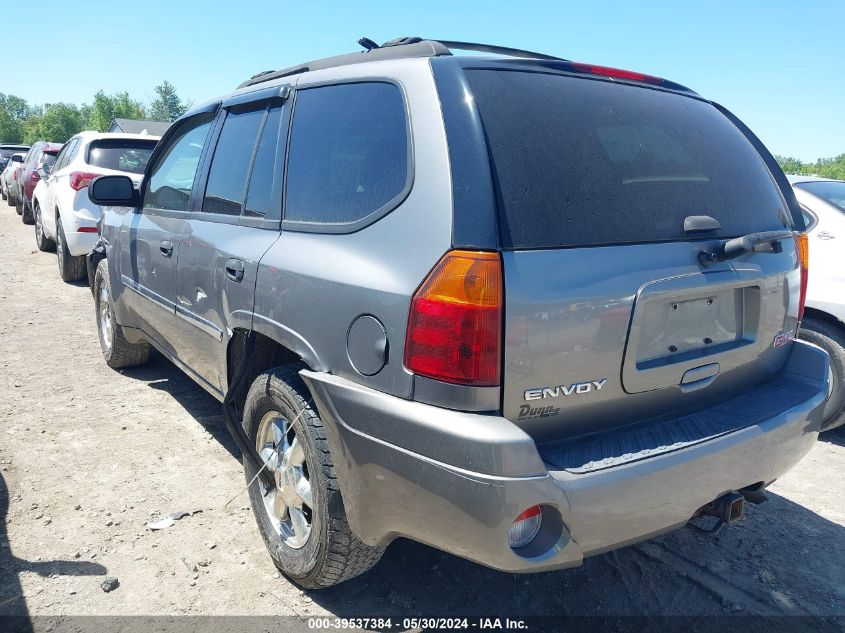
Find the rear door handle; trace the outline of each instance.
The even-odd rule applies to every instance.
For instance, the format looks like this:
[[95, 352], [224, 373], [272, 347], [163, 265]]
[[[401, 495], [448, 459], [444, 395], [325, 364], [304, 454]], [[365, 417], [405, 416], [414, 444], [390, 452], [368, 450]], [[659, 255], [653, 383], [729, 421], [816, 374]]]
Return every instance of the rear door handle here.
[[241, 282], [244, 276], [244, 265], [241, 260], [233, 259], [229, 259], [226, 263], [226, 274], [229, 279], [236, 282]]
[[173, 243], [168, 240], [164, 240], [160, 242], [160, 253], [163, 257], [170, 258], [173, 253]]

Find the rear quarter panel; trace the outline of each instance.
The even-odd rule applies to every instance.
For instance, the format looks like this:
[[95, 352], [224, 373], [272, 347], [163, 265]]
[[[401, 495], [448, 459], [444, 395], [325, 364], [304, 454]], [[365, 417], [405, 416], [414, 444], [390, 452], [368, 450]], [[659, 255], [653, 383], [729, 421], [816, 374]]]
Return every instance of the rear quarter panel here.
[[[413, 150], [414, 180], [410, 193], [398, 207], [373, 224], [349, 235], [285, 231], [260, 262], [257, 280], [254, 329], [277, 340], [301, 355], [312, 369], [328, 371], [374, 388], [403, 397], [412, 396], [412, 376], [403, 366], [405, 332], [411, 296], [438, 259], [451, 247], [451, 185], [447, 147], [438, 97], [427, 59], [382, 62], [323, 70], [301, 76], [298, 87], [322, 82], [388, 78], [402, 84], [410, 117]], [[355, 371], [347, 355], [346, 334], [355, 318], [367, 313], [381, 320], [388, 337], [387, 363], [376, 375], [365, 377]]]

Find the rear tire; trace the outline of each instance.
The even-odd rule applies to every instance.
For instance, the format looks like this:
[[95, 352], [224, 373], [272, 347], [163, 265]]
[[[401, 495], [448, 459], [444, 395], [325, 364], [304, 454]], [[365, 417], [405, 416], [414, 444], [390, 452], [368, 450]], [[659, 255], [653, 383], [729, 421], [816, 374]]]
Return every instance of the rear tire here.
[[22, 215], [22, 209], [19, 198], [16, 196], [10, 196], [9, 201], [10, 206], [14, 206], [16, 211], [18, 215]]
[[43, 252], [51, 252], [56, 249], [56, 245], [54, 241], [46, 237], [43, 228], [43, 220], [39, 204], [38, 204], [37, 200], [34, 204], [35, 234], [36, 244], [39, 250]]
[[83, 280], [86, 276], [86, 267], [85, 256], [72, 256], [68, 250], [62, 225], [61, 218], [57, 216], [56, 221], [56, 231], [57, 237], [56, 246], [58, 265], [61, 278], [66, 282], [73, 282]]
[[[338, 483], [323, 425], [299, 374], [302, 365], [289, 365], [270, 370], [258, 376], [250, 388], [244, 408], [243, 427], [251, 442], [262, 445], [265, 460], [276, 451], [280, 466], [272, 471], [275, 484], [268, 488], [260, 477], [249, 488], [250, 500], [262, 537], [277, 568], [296, 583], [310, 589], [330, 587], [363, 573], [376, 564], [384, 552], [384, 548], [367, 546], [352, 532], [348, 524]], [[245, 457], [244, 468], [247, 482], [255, 477], [257, 470]], [[296, 485], [288, 485], [292, 477]]]
[[827, 321], [807, 317], [802, 323], [799, 335], [801, 339], [814, 343], [826, 351], [830, 357], [831, 381], [831, 390], [829, 399], [825, 406], [821, 431], [827, 431], [845, 424], [845, 329]]
[[34, 224], [33, 212], [30, 204], [27, 203], [26, 199], [21, 200], [21, 217], [23, 224], [30, 225]]
[[103, 259], [99, 263], [95, 272], [94, 291], [95, 314], [99, 341], [104, 359], [109, 367], [117, 369], [145, 364], [150, 358], [151, 348], [148, 343], [130, 343], [123, 334], [121, 326], [116, 322], [108, 273], [107, 260]]

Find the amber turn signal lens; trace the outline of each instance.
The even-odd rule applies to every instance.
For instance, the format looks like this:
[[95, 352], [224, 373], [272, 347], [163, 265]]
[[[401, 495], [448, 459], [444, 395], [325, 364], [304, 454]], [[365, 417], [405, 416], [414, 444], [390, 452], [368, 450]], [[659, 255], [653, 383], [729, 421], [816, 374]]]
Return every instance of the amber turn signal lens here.
[[795, 240], [801, 274], [801, 283], [798, 318], [799, 322], [803, 319], [805, 308], [808, 280], [809, 252], [808, 237], [806, 233], [795, 234]]
[[455, 250], [444, 255], [420, 287], [413, 298], [409, 318], [405, 355], [405, 364], [408, 369], [420, 375], [451, 383], [480, 386], [492, 386], [500, 384], [500, 377], [503, 287], [501, 261], [498, 253]]

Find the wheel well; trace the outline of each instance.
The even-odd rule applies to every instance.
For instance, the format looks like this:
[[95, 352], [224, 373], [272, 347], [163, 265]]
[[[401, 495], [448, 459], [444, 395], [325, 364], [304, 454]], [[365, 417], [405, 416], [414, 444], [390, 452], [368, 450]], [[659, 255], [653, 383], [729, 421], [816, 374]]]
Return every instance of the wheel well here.
[[[236, 395], [234, 403], [239, 414], [243, 412], [243, 408], [248, 390], [257, 376], [270, 368], [301, 362], [300, 356], [269, 337], [254, 331], [254, 347], [246, 369], [246, 375], [242, 383], [242, 387]], [[240, 370], [243, 360], [244, 344], [249, 331], [245, 329], [236, 329], [228, 344], [227, 355], [227, 384], [231, 385], [236, 378], [236, 373]]]
[[838, 319], [834, 316], [823, 311], [806, 306], [804, 314], [805, 318], [810, 318], [827, 322], [841, 329], [845, 330], [845, 325]]

